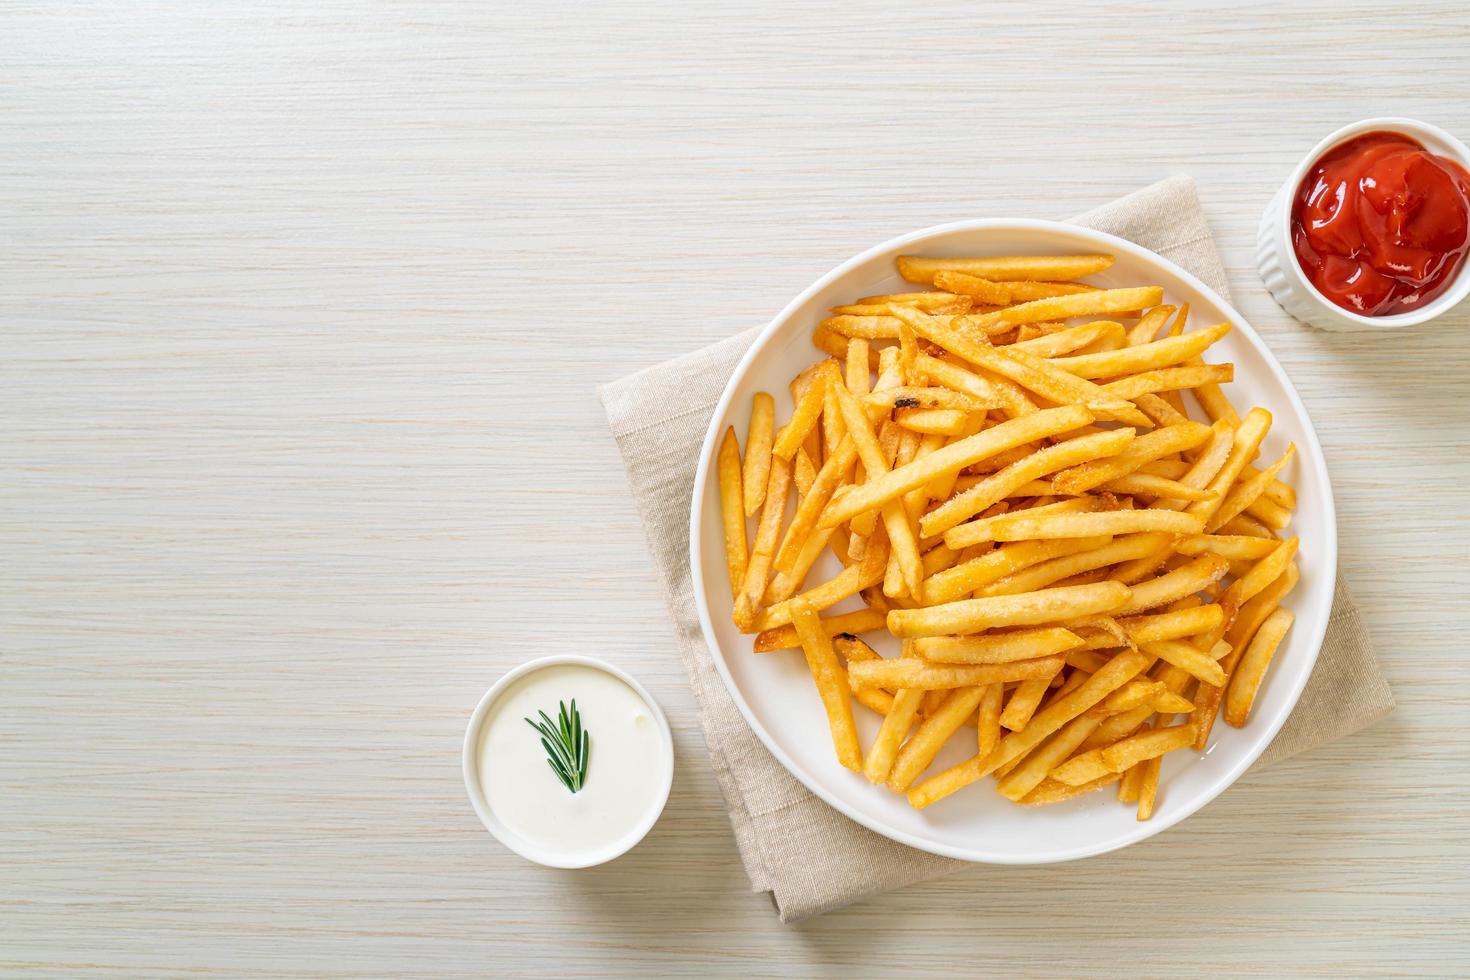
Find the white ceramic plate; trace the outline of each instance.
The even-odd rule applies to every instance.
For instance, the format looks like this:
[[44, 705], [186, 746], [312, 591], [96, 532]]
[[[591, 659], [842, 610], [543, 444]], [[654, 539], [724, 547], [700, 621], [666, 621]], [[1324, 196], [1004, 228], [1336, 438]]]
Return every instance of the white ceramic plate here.
[[[691, 564], [701, 625], [721, 675], [745, 718], [773, 755], [814, 793], [849, 817], [891, 839], [931, 852], [969, 861], [1014, 864], [1059, 862], [1107, 852], [1161, 832], [1205, 805], [1240, 776], [1272, 740], [1290, 713], [1313, 668], [1328, 622], [1335, 581], [1336, 527], [1332, 494], [1321, 448], [1301, 401], [1276, 360], [1238, 312], [1196, 278], [1152, 252], [1113, 236], [1061, 223], [1015, 220], [983, 220], [939, 226], [886, 242], [840, 265], [803, 292], [767, 326], [739, 365], [714, 413], [698, 466], [691, 513]], [[996, 794], [991, 779], [973, 785], [921, 811], [838, 764], [822, 710], [799, 650], [757, 655], [733, 625], [713, 462], [720, 434], [733, 423], [743, 446], [751, 396], [758, 390], [773, 393], [779, 421], [792, 411], [787, 382], [817, 357], [809, 333], [830, 307], [866, 295], [908, 290], [893, 268], [896, 255], [914, 253], [940, 256], [1095, 253], [1115, 254], [1116, 265], [1089, 280], [1101, 286], [1162, 285], [1167, 303], [1191, 303], [1191, 327], [1229, 320], [1236, 328], [1210, 351], [1209, 361], [1235, 363], [1235, 381], [1225, 388], [1239, 410], [1263, 405], [1275, 418], [1261, 458], [1275, 458], [1293, 441], [1299, 453], [1284, 475], [1299, 489], [1299, 506], [1291, 532], [1300, 535], [1300, 581], [1289, 600], [1297, 620], [1269, 670], [1246, 729], [1217, 724], [1204, 753], [1174, 752], [1165, 759], [1156, 812], [1151, 821], [1137, 822], [1133, 806], [1117, 803], [1113, 792], [1100, 792], [1052, 807], [1020, 808]], [[973, 755], [974, 746], [957, 736], [935, 761], [931, 774]], [[879, 718], [859, 705], [854, 709], [865, 746], [877, 731]], [[829, 552], [807, 580], [813, 584], [835, 575], [840, 566]], [[888, 646], [879, 652], [895, 656], [897, 644], [880, 634]], [[855, 597], [834, 611], [861, 608]]]

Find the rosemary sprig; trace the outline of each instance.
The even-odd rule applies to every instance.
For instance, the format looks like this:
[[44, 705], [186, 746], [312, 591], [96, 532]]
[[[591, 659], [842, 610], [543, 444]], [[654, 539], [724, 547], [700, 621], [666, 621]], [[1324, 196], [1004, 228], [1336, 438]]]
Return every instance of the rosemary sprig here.
[[569, 707], [565, 702], [559, 702], [559, 715], [555, 722], [543, 711], [539, 711], [541, 722], [525, 719], [541, 736], [541, 743], [548, 756], [548, 763], [562, 783], [575, 795], [585, 784], [590, 754], [590, 735], [582, 726], [581, 717], [574, 698]]

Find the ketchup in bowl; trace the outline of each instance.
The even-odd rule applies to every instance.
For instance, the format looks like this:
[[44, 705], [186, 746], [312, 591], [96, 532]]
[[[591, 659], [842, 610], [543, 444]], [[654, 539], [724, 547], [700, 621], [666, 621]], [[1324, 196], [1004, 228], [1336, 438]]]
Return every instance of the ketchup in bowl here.
[[1453, 280], [1470, 250], [1470, 173], [1456, 161], [1432, 153], [1410, 137], [1394, 132], [1379, 131], [1363, 134], [1332, 149], [1311, 167], [1297, 190], [1291, 221], [1292, 244], [1303, 273], [1328, 300], [1345, 309], [1367, 316], [1384, 316], [1407, 312], [1437, 297]]

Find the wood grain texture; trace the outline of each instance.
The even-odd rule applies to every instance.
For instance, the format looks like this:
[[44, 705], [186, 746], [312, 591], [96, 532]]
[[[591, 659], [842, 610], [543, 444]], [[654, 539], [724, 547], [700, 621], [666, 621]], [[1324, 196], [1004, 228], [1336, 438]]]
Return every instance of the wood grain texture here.
[[[999, 975], [1449, 975], [1470, 972], [1464, 746], [1470, 311], [1390, 338], [1309, 332], [1277, 310], [1251, 268], [1257, 216], [1297, 158], [1330, 129], [1370, 114], [1415, 115], [1470, 137], [1470, 15], [1460, 3], [998, 4], [931, 3], [907, 16], [877, 4], [459, 4], [408, 0], [389, 9], [327, 0], [313, 4], [0, 4], [0, 883], [0, 972], [265, 975], [358, 974], [918, 975], [968, 968]], [[762, 322], [816, 276], [865, 246], [934, 222], [991, 215], [1064, 217], [1179, 170], [1196, 176], [1241, 308], [1277, 352], [1317, 421], [1338, 491], [1344, 563], [1401, 704], [1396, 715], [1363, 735], [1251, 776], [1181, 827], [1123, 853], [1052, 868], [983, 868], [785, 929], [743, 878], [595, 385]], [[613, 865], [577, 874], [535, 869], [493, 844], [464, 801], [457, 762], [463, 722], [496, 675], [535, 653], [597, 652], [636, 672], [668, 709], [681, 755], [668, 813], [643, 846]]]

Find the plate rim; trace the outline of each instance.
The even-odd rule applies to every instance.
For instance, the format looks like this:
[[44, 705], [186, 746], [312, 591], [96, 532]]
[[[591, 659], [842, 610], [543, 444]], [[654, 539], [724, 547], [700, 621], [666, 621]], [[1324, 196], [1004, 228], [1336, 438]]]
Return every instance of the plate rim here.
[[[1109, 853], [1162, 833], [1202, 809], [1235, 783], [1265, 751], [1294, 712], [1315, 668], [1331, 617], [1331, 598], [1336, 592], [1338, 548], [1335, 500], [1323, 450], [1314, 424], [1292, 381], [1265, 341], [1231, 303], [1196, 276], [1155, 251], [1110, 233], [1060, 221], [1014, 218], [987, 218], [941, 223], [888, 239], [843, 261], [803, 289], [763, 327], [739, 361], [716, 403], [700, 451], [690, 503], [689, 522], [689, 559], [694, 598], [702, 635], [724, 685], [745, 721], [772, 756], [810, 792], [848, 818], [886, 838], [926, 852], [972, 863], [1008, 865], [1048, 865]], [[1256, 747], [1241, 754], [1214, 785], [1187, 804], [1138, 824], [1137, 829], [1111, 840], [1068, 848], [1044, 856], [1018, 855], [958, 847], [917, 836], [862, 812], [828, 791], [814, 778], [810, 778], [759, 721], [732, 677], [714, 633], [703, 573], [700, 515], [722, 422], [737, 389], [759, 354], [811, 297], [864, 262], [922, 241], [948, 235], [989, 231], [1041, 231], [1081, 238], [1106, 250], [1121, 252], [1165, 268], [1220, 308], [1265, 360], [1303, 424], [1309, 451], [1301, 455], [1311, 464], [1323, 488], [1323, 500], [1312, 503], [1324, 512], [1327, 540], [1323, 543], [1328, 605], [1309, 644], [1307, 668], [1288, 696], [1287, 707], [1270, 725]]]

